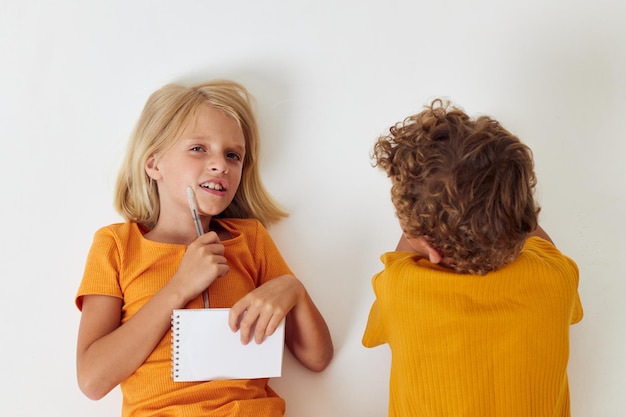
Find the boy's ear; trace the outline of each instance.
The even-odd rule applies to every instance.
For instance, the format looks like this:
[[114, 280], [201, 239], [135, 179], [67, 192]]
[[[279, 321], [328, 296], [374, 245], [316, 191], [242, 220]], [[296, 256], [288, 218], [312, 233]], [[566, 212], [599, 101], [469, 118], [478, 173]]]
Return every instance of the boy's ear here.
[[441, 253], [435, 249], [426, 242], [424, 242], [424, 245], [427, 251], [429, 260], [432, 264], [438, 264], [442, 261], [443, 257]]
[[154, 180], [158, 180], [162, 178], [161, 177], [157, 164], [156, 159], [154, 155], [153, 155], [148, 158], [148, 159], [145, 164], [145, 171], [148, 176]]
[[398, 244], [398, 248], [395, 250], [404, 251], [413, 251], [423, 257], [428, 257], [429, 261], [434, 264], [438, 264], [442, 262], [443, 256], [439, 251], [434, 248], [423, 238], [410, 238], [404, 234], [401, 240]]

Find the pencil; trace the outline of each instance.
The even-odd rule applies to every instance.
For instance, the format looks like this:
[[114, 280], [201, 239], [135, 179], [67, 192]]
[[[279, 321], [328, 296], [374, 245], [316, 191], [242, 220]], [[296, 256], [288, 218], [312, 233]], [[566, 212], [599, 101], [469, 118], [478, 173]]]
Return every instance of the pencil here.
[[[198, 213], [197, 205], [194, 192], [191, 187], [187, 187], [186, 191], [191, 212], [198, 236], [202, 236], [204, 232]], [[209, 308], [208, 289], [203, 292], [203, 299], [205, 308]]]

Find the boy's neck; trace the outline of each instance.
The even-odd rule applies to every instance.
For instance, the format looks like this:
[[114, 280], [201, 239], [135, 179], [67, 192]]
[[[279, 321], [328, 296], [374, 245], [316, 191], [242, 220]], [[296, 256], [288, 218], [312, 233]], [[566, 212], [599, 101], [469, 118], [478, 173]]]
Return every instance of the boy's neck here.
[[431, 246], [425, 238], [412, 238], [404, 236], [405, 242], [400, 242], [398, 246], [399, 250], [410, 250], [427, 259], [432, 263], [448, 268], [450, 268], [452, 259], [448, 257], [444, 257], [439, 251]]

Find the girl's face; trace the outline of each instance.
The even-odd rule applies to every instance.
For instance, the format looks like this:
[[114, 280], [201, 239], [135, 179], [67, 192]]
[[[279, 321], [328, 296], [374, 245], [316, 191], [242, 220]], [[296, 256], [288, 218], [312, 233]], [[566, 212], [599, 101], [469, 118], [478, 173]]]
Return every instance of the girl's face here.
[[233, 199], [241, 180], [243, 164], [246, 149], [244, 135], [236, 120], [224, 112], [208, 104], [204, 104], [198, 110], [197, 114], [183, 130], [172, 147], [149, 158], [146, 164], [146, 173], [157, 182], [161, 208], [160, 217], [173, 215], [190, 217], [186, 188], [191, 187], [195, 194], [199, 211], [202, 216], [214, 216], [225, 210]]

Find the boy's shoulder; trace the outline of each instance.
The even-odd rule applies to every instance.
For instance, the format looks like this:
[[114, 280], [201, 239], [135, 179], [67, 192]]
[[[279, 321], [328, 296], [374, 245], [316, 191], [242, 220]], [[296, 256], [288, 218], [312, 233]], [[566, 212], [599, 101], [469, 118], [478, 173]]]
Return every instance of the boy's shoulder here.
[[[542, 264], [548, 266], [557, 267], [567, 266], [578, 270], [574, 261], [562, 253], [550, 242], [542, 238], [533, 236], [527, 239], [518, 257], [511, 263], [493, 272], [494, 272], [524, 264], [528, 265], [533, 264], [537, 265]], [[464, 275], [444, 266], [431, 263], [429, 260], [414, 252], [397, 251], [383, 253], [380, 258], [386, 269], [404, 268], [405, 266], [416, 267], [423, 270], [437, 271], [452, 274]]]
[[437, 270], [456, 274], [456, 272], [451, 269], [435, 264], [431, 263], [428, 259], [417, 253], [408, 251], [391, 251], [381, 254], [380, 259], [386, 269], [395, 268], [397, 267], [402, 268], [406, 266], [421, 268], [428, 270]]
[[520, 256], [521, 256], [525, 253], [529, 252], [544, 256], [564, 256], [556, 247], [555, 245], [548, 241], [540, 237], [534, 236], [530, 236], [524, 243]]
[[527, 239], [518, 258], [527, 259], [537, 262], [553, 265], [553, 266], [557, 264], [573, 266], [577, 271], [577, 265], [573, 260], [564, 254], [550, 242], [539, 237], [534, 236]]

